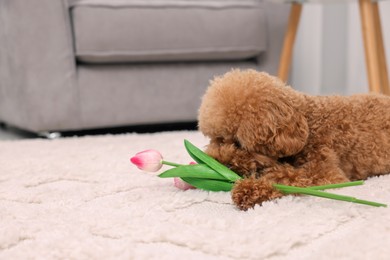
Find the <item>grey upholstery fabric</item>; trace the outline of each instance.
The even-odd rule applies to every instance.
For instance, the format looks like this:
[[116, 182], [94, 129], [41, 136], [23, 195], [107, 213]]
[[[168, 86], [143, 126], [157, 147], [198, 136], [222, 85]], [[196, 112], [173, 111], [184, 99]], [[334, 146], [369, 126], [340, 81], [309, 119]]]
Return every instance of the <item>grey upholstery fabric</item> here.
[[56, 0], [37, 0], [33, 1], [19, 0], [0, 0], [0, 7], [0, 120], [25, 129], [33, 130], [71, 128], [79, 125], [78, 100], [78, 88], [76, 80], [76, 71], [70, 26], [69, 15], [67, 9], [68, 1]]
[[252, 62], [237, 62], [236, 64], [218, 63], [181, 63], [159, 64], [141, 64], [132, 66], [120, 65], [99, 65], [81, 66], [79, 70], [80, 100], [82, 104], [81, 110], [82, 128], [90, 128], [127, 125], [128, 123], [139, 124], [173, 122], [186, 122], [195, 120], [202, 96], [208, 85], [209, 80], [216, 75], [221, 75], [233, 67], [248, 68], [256, 68], [256, 64]]
[[[70, 1], [72, 5], [82, 0], [0, 0], [0, 121], [31, 131], [76, 130], [91, 128], [132, 125], [142, 123], [158, 123], [196, 120], [201, 96], [213, 75], [222, 74], [232, 68], [244, 68], [251, 67], [275, 74], [279, 60], [279, 55], [288, 15], [289, 6], [265, 3], [262, 5], [266, 27], [263, 32], [266, 36], [265, 50], [254, 59], [218, 62], [193, 61], [177, 63], [163, 61], [157, 62], [96, 65], [77, 62], [73, 45], [73, 36], [69, 8]], [[213, 2], [217, 5], [222, 4], [225, 0], [205, 1], [187, 1], [195, 4]], [[226, 0], [241, 5], [251, 3], [245, 0], [241, 2]], [[139, 1], [162, 4], [164, 0]], [[121, 0], [106, 0], [107, 2], [119, 4]], [[249, 28], [245, 25], [242, 30]]]
[[71, 7], [77, 5], [103, 6], [109, 6], [113, 8], [121, 8], [125, 5], [135, 7], [133, 6], [146, 7], [158, 7], [158, 8], [166, 6], [175, 7], [186, 7], [190, 6], [195, 7], [220, 8], [239, 7], [253, 7], [264, 0], [108, 0], [68, 0], [68, 2]]
[[[258, 55], [265, 50], [267, 38], [265, 16], [262, 4], [258, 1], [216, 1], [224, 5], [215, 6], [215, 1], [200, 1], [196, 5], [186, 0], [167, 1], [164, 5], [157, 5], [158, 1], [142, 1], [146, 4], [141, 5], [139, 1], [125, 0], [104, 3], [100, 0], [81, 1], [73, 5], [72, 14], [75, 37], [76, 55], [79, 61], [94, 63], [111, 62], [109, 63], [126, 62], [193, 61], [232, 60], [247, 59]], [[234, 4], [242, 2], [247, 5]]]

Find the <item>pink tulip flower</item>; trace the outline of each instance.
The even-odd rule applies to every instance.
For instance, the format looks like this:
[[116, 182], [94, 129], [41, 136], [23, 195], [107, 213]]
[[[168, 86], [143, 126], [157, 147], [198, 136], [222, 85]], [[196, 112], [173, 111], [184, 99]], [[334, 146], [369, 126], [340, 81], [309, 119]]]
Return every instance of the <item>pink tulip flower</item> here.
[[158, 151], [150, 149], [150, 150], [143, 151], [136, 154], [134, 157], [130, 158], [130, 161], [134, 164], [140, 169], [149, 172], [155, 172], [162, 168], [163, 162], [163, 158], [161, 154]]
[[192, 189], [196, 189], [195, 187], [187, 183], [180, 178], [179, 177], [175, 177], [174, 180], [174, 186], [180, 189], [186, 191], [184, 190]]

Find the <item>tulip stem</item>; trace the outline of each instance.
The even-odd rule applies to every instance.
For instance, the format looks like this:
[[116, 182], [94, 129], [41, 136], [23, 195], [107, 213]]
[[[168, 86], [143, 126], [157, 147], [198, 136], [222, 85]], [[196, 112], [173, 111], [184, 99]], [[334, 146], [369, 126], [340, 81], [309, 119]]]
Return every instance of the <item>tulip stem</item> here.
[[183, 166], [182, 164], [179, 164], [171, 162], [165, 161], [163, 160], [161, 163], [165, 165], [176, 167]]

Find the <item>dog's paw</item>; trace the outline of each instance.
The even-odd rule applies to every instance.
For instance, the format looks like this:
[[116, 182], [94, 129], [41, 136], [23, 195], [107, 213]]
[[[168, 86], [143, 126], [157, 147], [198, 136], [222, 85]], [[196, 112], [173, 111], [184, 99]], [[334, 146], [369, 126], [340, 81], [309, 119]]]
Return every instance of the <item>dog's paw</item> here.
[[250, 185], [250, 180], [248, 179], [243, 179], [245, 180], [238, 181], [235, 185], [232, 191], [232, 199], [235, 204], [238, 208], [242, 210], [246, 210], [255, 206], [257, 202], [257, 190], [253, 189], [253, 185]]
[[271, 183], [260, 179], [251, 178], [247, 178], [236, 182], [232, 191], [232, 199], [235, 204], [238, 208], [242, 210], [246, 210], [253, 207], [257, 204], [261, 205], [265, 201], [273, 199], [283, 195], [275, 189], [273, 187]]

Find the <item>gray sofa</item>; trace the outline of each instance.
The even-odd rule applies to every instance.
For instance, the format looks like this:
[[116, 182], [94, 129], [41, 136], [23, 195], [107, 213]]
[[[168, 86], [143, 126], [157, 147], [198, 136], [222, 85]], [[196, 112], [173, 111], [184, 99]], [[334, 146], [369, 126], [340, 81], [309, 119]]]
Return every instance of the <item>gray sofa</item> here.
[[0, 0], [0, 121], [19, 128], [35, 132], [77, 130], [148, 124], [195, 121], [202, 96], [210, 79], [233, 68], [254, 68], [275, 74], [277, 67], [288, 14], [288, 6], [268, 3], [255, 0], [18, 0]]

